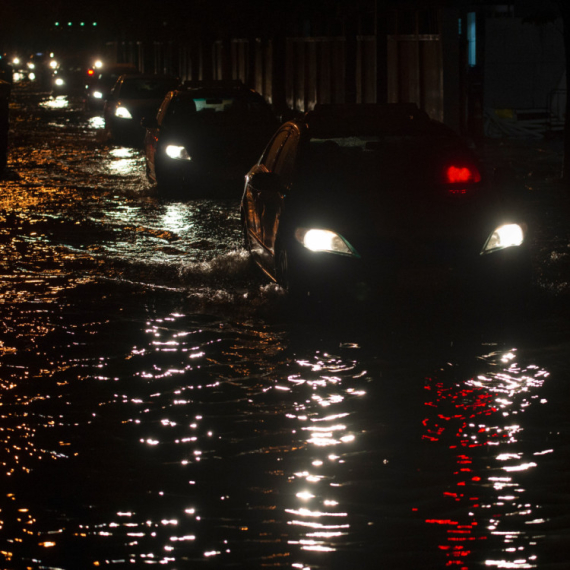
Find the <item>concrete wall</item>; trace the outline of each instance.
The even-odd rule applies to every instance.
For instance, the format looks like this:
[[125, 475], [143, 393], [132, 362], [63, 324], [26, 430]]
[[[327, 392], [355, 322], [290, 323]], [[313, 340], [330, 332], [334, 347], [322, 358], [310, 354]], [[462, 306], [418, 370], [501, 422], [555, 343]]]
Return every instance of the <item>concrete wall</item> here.
[[552, 95], [558, 87], [564, 71], [565, 63], [562, 29], [562, 23], [558, 21], [554, 23], [537, 26], [533, 24], [523, 24], [521, 20], [516, 18], [488, 18], [485, 23], [484, 103], [485, 107], [499, 109], [545, 109], [549, 107]]

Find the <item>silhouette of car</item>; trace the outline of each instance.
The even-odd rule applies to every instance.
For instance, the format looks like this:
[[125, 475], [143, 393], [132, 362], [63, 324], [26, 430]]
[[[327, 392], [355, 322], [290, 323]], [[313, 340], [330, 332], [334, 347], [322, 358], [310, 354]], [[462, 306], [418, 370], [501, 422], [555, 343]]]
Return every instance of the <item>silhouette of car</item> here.
[[450, 129], [426, 115], [413, 104], [384, 105], [320, 105], [299, 119], [283, 123], [247, 176], [240, 209], [246, 246], [256, 262], [273, 281], [294, 294], [359, 299], [389, 299], [391, 295], [480, 291], [492, 295], [513, 295], [527, 286], [530, 272], [527, 229], [516, 212], [510, 211], [483, 172], [471, 149]]
[[157, 110], [167, 93], [178, 86], [179, 82], [178, 78], [170, 75], [146, 74], [125, 74], [120, 76], [105, 103], [104, 110], [105, 127], [110, 139], [117, 143], [127, 143], [137, 145], [142, 145], [145, 131], [141, 124], [141, 119], [146, 116], [156, 115]]
[[86, 108], [89, 110], [102, 110], [107, 99], [120, 76], [126, 74], [139, 74], [138, 69], [133, 64], [117, 64], [106, 66], [99, 70], [93, 69], [94, 77], [86, 86]]
[[[147, 116], [142, 123], [146, 127], [145, 144], [146, 168], [148, 179], [164, 188], [184, 188], [190, 192], [199, 192], [207, 185], [210, 189], [217, 184], [235, 183], [243, 180], [252, 162], [256, 160], [269, 138], [280, 125], [269, 105], [260, 94], [246, 87], [240, 82], [213, 81], [209, 82], [187, 82], [180, 88], [168, 94], [165, 98], [156, 117]], [[240, 189], [242, 181], [236, 187]]]
[[54, 71], [51, 79], [52, 83], [51, 87], [53, 96], [67, 95], [68, 96], [78, 96], [82, 94], [89, 79], [88, 73], [90, 68], [81, 57], [74, 57], [70, 56], [62, 59], [58, 66]]

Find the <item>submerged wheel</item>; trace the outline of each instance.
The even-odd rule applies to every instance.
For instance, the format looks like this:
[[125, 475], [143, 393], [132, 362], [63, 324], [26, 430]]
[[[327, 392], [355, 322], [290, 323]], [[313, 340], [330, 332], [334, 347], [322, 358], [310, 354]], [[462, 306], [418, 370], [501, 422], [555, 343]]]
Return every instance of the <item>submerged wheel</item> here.
[[291, 285], [288, 254], [284, 246], [278, 245], [275, 251], [275, 262], [276, 278], [279, 285], [288, 292], [291, 292]]
[[243, 246], [245, 250], [249, 253], [251, 253], [252, 249], [252, 245], [251, 240], [248, 229], [247, 223], [244, 216], [242, 216], [242, 230]]
[[305, 298], [310, 294], [309, 288], [297, 274], [294, 267], [291, 263], [291, 258], [287, 249], [283, 244], [278, 241], [275, 248], [275, 274], [277, 282], [288, 294], [289, 296], [298, 300]]

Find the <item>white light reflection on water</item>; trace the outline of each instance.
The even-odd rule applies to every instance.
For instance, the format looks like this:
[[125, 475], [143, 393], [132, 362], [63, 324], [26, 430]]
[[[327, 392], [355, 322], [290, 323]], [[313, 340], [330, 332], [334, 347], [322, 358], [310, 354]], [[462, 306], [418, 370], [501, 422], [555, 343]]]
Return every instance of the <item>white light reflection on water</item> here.
[[[345, 412], [346, 400], [364, 396], [365, 392], [348, 385], [352, 379], [365, 377], [367, 373], [357, 369], [356, 361], [348, 361], [327, 353], [316, 355], [314, 360], [299, 359], [296, 364], [307, 373], [289, 375], [288, 380], [295, 390], [295, 394], [305, 394], [307, 398], [296, 403], [294, 412], [287, 413], [287, 417], [298, 423], [303, 443], [310, 451], [310, 458], [304, 470], [294, 472], [290, 478], [295, 484], [311, 486], [301, 488], [295, 495], [301, 504], [294, 508], [286, 508], [284, 512], [294, 516], [287, 523], [297, 530], [298, 536], [288, 537], [288, 544], [298, 546], [301, 550], [319, 553], [331, 553], [337, 550], [338, 541], [350, 533], [350, 525], [347, 521], [339, 524], [338, 519], [347, 519], [348, 513], [342, 509], [342, 499], [336, 492], [339, 488], [330, 473], [331, 464], [342, 464], [344, 454], [349, 452], [358, 435], [350, 429], [355, 420], [352, 413]], [[344, 348], [359, 349], [358, 345], [352, 344]], [[337, 449], [337, 454], [330, 454], [330, 447]]]
[[44, 108], [51, 109], [62, 109], [67, 108], [70, 106], [68, 101], [67, 96], [57, 96], [47, 100], [39, 102], [39, 106]]
[[113, 160], [108, 162], [108, 167], [111, 173], [117, 175], [128, 175], [138, 170], [140, 165], [140, 153], [129, 147], [120, 147], [118, 148], [111, 149], [109, 153]]
[[[514, 530], [519, 524], [533, 524], [534, 511], [542, 507], [523, 500], [528, 473], [538, 466], [536, 456], [547, 453], [549, 449], [530, 449], [525, 441], [523, 415], [531, 406], [538, 406], [545, 403], [539, 392], [550, 373], [534, 365], [520, 366], [517, 362], [517, 351], [495, 352], [482, 356], [481, 360], [489, 366], [490, 372], [450, 385], [442, 378], [429, 378], [426, 386], [429, 396], [425, 404], [431, 412], [424, 423], [427, 429], [423, 437], [426, 442], [447, 442], [456, 459], [456, 489], [445, 490], [444, 497], [455, 514], [449, 518], [427, 518], [425, 523], [449, 526], [447, 541], [439, 546], [449, 559], [449, 564], [456, 564], [467, 569], [470, 555], [476, 550], [476, 542], [492, 539], [502, 539], [504, 559], [487, 559], [485, 565], [501, 568], [536, 568], [536, 554], [532, 552], [533, 541], [529, 535]], [[467, 512], [460, 516], [461, 505], [467, 507]]]

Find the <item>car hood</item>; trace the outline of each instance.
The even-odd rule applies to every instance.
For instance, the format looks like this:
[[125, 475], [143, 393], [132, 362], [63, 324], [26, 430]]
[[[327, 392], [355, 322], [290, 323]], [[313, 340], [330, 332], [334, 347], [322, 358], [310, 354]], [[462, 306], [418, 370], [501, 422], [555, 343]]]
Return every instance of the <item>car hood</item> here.
[[142, 100], [138, 99], [119, 99], [116, 104], [127, 108], [133, 117], [142, 118], [146, 116], [151, 116], [156, 115], [158, 109], [163, 99], [146, 99]]
[[337, 177], [321, 178], [318, 183], [308, 180], [291, 188], [285, 195], [282, 223], [292, 232], [298, 227], [317, 227], [329, 229], [340, 234], [362, 255], [377, 255], [379, 249], [385, 254], [388, 249], [395, 255], [405, 252], [408, 257], [415, 255], [424, 256], [431, 249], [437, 250], [437, 255], [450, 255], [478, 254], [492, 231], [499, 225], [508, 221], [514, 221], [504, 209], [501, 201], [487, 184], [476, 184], [467, 195], [451, 195], [444, 186], [415, 180], [415, 176], [400, 176], [398, 182], [387, 178], [369, 178], [354, 171], [343, 179]]
[[198, 160], [206, 161], [223, 157], [240, 156], [248, 156], [247, 168], [256, 162], [268, 139], [276, 131], [275, 124], [271, 121], [257, 121], [234, 119], [225, 119], [215, 120], [211, 118], [207, 120], [196, 120], [183, 124], [161, 127], [159, 137], [162, 144], [178, 144], [184, 146], [191, 155]]

